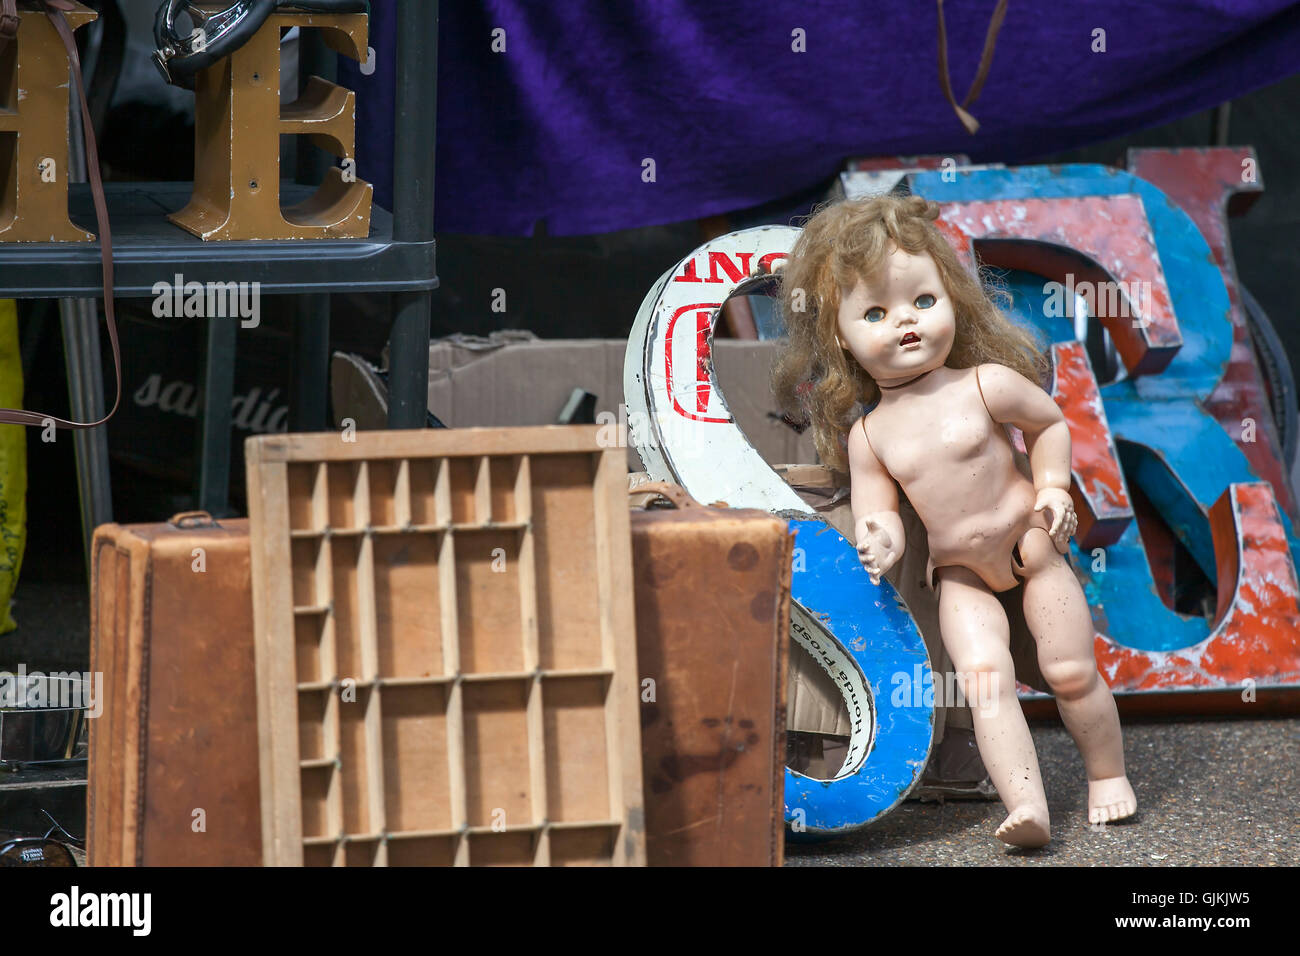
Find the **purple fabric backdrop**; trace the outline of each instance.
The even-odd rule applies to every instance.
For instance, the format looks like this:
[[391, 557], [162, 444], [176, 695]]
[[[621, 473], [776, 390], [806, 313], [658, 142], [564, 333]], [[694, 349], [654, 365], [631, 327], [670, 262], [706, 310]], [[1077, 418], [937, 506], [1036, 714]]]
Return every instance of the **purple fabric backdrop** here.
[[[672, 222], [745, 208], [806, 188], [832, 175], [848, 156], [965, 152], [975, 161], [1017, 162], [1115, 136], [1201, 110], [1300, 71], [1300, 3], [1289, 0], [1011, 0], [987, 83], [971, 110], [983, 125], [969, 136], [944, 99], [937, 79], [937, 8], [927, 0], [764, 0], [442, 0], [439, 40], [436, 223], [438, 232], [530, 235], [540, 220], [552, 235], [584, 234]], [[374, 44], [380, 68], [369, 78], [347, 69], [344, 79], [359, 89], [359, 172], [376, 184], [379, 204], [391, 208], [393, 0], [372, 0]], [[948, 0], [945, 7], [953, 88], [960, 101], [972, 82], [995, 0]], [[492, 32], [504, 29], [506, 52], [492, 52]], [[643, 159], [654, 159], [656, 182], [643, 182]], [[1093, 52], [1095, 29], [1105, 29], [1106, 52]], [[793, 52], [794, 30], [804, 30], [807, 52]]]

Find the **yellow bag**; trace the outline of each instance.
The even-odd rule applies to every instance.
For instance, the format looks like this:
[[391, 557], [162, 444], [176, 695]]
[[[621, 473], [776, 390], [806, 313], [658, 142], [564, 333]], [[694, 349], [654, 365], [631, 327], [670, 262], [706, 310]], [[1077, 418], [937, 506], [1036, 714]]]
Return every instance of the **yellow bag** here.
[[[26, 429], [20, 425], [0, 425], [0, 635], [9, 632], [18, 627], [11, 614], [11, 601], [17, 582], [25, 548], [26, 532]], [[22, 408], [23, 380], [18, 331], [17, 304], [13, 299], [0, 299], [0, 407]]]

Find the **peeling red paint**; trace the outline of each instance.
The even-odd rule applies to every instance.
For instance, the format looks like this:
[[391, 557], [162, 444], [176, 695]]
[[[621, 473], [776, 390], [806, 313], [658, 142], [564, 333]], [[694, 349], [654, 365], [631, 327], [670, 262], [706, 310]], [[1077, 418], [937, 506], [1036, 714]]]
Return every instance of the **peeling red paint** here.
[[1300, 588], [1272, 490], [1265, 482], [1232, 484], [1212, 508], [1209, 516], [1219, 574], [1219, 606], [1215, 628], [1205, 640], [1191, 647], [1169, 652], [1143, 651], [1118, 645], [1101, 632], [1094, 635], [1097, 662], [1109, 685], [1116, 691], [1212, 690], [1244, 686], [1248, 680], [1261, 687], [1300, 684]]
[[[1230, 299], [1233, 346], [1224, 376], [1204, 405], [1229, 434], [1237, 434], [1245, 417], [1257, 421], [1259, 441], [1241, 445], [1256, 474], [1271, 484], [1279, 502], [1294, 522], [1300, 520], [1281, 456], [1259, 369], [1256, 363], [1239, 291], [1227, 224], [1227, 214], [1240, 215], [1263, 191], [1253, 147], [1220, 147], [1198, 150], [1130, 149], [1127, 162], [1129, 171], [1161, 189], [1195, 222], [1210, 248], [1214, 263], [1219, 267]], [[1242, 178], [1250, 163], [1256, 172], [1253, 183]]]
[[[728, 416], [707, 416], [710, 399], [709, 371], [711, 364], [709, 341], [710, 322], [712, 314], [720, 307], [720, 303], [699, 303], [684, 306], [676, 310], [668, 322], [665, 338], [664, 372], [667, 391], [671, 399], [673, 411], [685, 418], [708, 422], [729, 422], [733, 420]], [[694, 360], [691, 364], [692, 378], [690, 383], [675, 381], [674, 376], [673, 347], [675, 326], [679, 319], [693, 311], [695, 315], [694, 340], [693, 344]], [[694, 410], [688, 411], [679, 400], [679, 395], [688, 391], [694, 395]]]
[[1122, 470], [1106, 417], [1099, 387], [1084, 345], [1077, 342], [1053, 344], [1054, 376], [1051, 392], [1069, 425], [1071, 434], [1071, 467], [1073, 474], [1071, 493], [1078, 519], [1077, 540], [1085, 552], [1117, 542], [1134, 516]]
[[1116, 283], [1126, 290], [1136, 287], [1149, 291], [1148, 302], [1135, 301], [1126, 294], [1113, 310], [1102, 296], [1097, 296], [1095, 314], [1109, 332], [1131, 377], [1163, 371], [1183, 343], [1165, 276], [1141, 198], [1130, 194], [1104, 196], [959, 202], [943, 204], [937, 225], [968, 265], [973, 263], [976, 243], [986, 244], [980, 250], [981, 259], [999, 266], [1029, 271], [1063, 283], [1072, 275], [1074, 284], [1091, 283], [1094, 288], [1109, 289]]

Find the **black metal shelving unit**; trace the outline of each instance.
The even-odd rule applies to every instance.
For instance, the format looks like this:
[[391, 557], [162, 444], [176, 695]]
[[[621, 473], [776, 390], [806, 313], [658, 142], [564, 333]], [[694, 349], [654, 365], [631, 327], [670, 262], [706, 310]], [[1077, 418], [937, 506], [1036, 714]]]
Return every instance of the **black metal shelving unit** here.
[[[105, 183], [114, 250], [115, 298], [153, 296], [155, 282], [172, 282], [178, 271], [188, 281], [259, 281], [263, 293], [288, 297], [294, 305], [289, 429], [296, 431], [326, 431], [331, 292], [358, 291], [391, 296], [389, 428], [422, 428], [426, 423], [431, 294], [437, 287], [433, 214], [437, 33], [437, 0], [397, 0], [398, 38], [395, 101], [394, 215], [374, 206], [368, 239], [255, 242], [205, 242], [167, 221], [166, 214], [188, 202], [191, 183]], [[74, 300], [77, 309], [65, 311], [63, 323], [72, 417], [92, 421], [105, 413], [105, 376], [99, 344], [98, 298], [103, 297], [99, 242], [0, 244], [0, 297]], [[200, 405], [196, 484], [197, 506], [218, 516], [228, 515], [231, 421], [238, 318], [209, 319], [199, 385]], [[41, 809], [52, 810], [75, 829], [84, 823], [85, 763], [0, 774], [0, 817], [29, 829], [42, 825]], [[94, 526], [112, 519], [106, 436], [102, 428], [75, 433], [86, 545]], [[71, 184], [69, 213], [75, 222], [97, 231], [88, 185]], [[293, 203], [313, 189], [282, 182], [282, 202]]]
[[[155, 282], [171, 282], [175, 273], [183, 273], [187, 281], [257, 281], [264, 293], [417, 292], [435, 289], [433, 238], [397, 239], [393, 215], [376, 206], [372, 209], [370, 235], [364, 239], [261, 241], [204, 241], [168, 221], [166, 215], [183, 207], [189, 201], [192, 185], [187, 182], [129, 183], [107, 182], [105, 188], [113, 240], [116, 298], [152, 296]], [[102, 297], [102, 275], [98, 242], [82, 243], [0, 243], [0, 297]], [[82, 183], [70, 185], [69, 215], [75, 223], [94, 233], [96, 226], [89, 186]], [[305, 199], [314, 188], [286, 182], [280, 186], [284, 205]]]

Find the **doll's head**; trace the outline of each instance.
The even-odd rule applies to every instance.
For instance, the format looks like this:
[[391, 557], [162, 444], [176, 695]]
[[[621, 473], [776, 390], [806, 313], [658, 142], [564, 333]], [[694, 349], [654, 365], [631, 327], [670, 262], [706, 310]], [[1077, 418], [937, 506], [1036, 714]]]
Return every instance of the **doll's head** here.
[[[858, 413], [859, 403], [874, 404], [880, 394], [876, 380], [855, 355], [882, 374], [890, 369], [903, 376], [913, 362], [916, 374], [941, 364], [963, 369], [990, 362], [1003, 364], [1041, 385], [1047, 370], [1046, 358], [1034, 337], [1005, 318], [986, 294], [977, 276], [966, 269], [933, 223], [939, 212], [937, 204], [919, 197], [890, 195], [824, 205], [808, 219], [781, 272], [781, 295], [788, 342], [773, 371], [772, 387], [788, 413], [811, 422], [815, 444], [824, 463], [841, 470], [848, 468], [842, 438]], [[935, 321], [936, 337], [914, 352], [898, 353], [896, 364], [888, 367], [872, 361], [866, 326], [861, 337], [845, 339], [842, 306], [864, 306], [863, 322], [881, 321], [883, 313], [864, 314], [879, 303], [865, 299], [902, 289], [900, 273], [906, 281], [938, 281], [937, 308], [920, 286], [905, 292], [925, 321]]]

